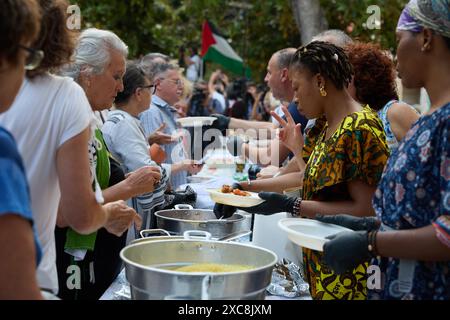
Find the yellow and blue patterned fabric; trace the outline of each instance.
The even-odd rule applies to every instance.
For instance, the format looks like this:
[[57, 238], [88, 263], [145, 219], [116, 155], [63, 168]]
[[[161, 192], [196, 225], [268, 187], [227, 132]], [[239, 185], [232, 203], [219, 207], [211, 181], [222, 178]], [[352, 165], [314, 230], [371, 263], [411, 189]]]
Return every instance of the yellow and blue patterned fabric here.
[[[329, 139], [324, 139], [329, 125], [321, 119], [312, 130], [308, 132], [305, 141], [304, 156], [308, 157], [303, 186], [303, 199], [319, 201], [341, 201], [352, 200], [346, 183], [359, 180], [375, 187], [380, 179], [389, 154], [384, 131], [378, 116], [369, 108], [365, 107], [362, 111], [353, 113], [344, 118], [339, 127]], [[341, 275], [334, 274], [331, 270], [321, 263], [321, 253], [308, 249], [304, 249], [304, 261], [306, 277], [310, 285], [312, 298], [319, 300], [339, 299], [352, 300], [366, 300], [367, 292], [366, 284], [367, 276], [367, 263], [358, 266], [354, 271]]]

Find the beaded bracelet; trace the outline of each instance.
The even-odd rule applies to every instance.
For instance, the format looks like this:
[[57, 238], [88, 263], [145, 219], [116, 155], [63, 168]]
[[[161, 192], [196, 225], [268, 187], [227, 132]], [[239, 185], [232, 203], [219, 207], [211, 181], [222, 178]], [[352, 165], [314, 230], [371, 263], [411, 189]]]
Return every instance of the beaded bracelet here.
[[299, 217], [300, 215], [302, 199], [303, 198], [299, 197], [295, 200], [293, 208], [293, 212], [291, 213], [292, 217]]

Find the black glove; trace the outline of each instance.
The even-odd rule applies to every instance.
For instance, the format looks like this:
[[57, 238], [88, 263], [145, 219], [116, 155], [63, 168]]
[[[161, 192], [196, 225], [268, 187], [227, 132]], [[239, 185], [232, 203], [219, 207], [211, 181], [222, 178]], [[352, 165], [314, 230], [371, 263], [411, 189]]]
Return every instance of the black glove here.
[[239, 209], [247, 212], [252, 213], [267, 215], [271, 215], [277, 213], [283, 212], [287, 212], [291, 213], [293, 212], [294, 204], [297, 198], [291, 197], [286, 196], [282, 194], [274, 192], [261, 192], [258, 194], [261, 199], [265, 200], [264, 202], [258, 205], [253, 207], [239, 208]]
[[195, 207], [197, 196], [196, 192], [189, 186], [187, 186], [184, 191], [173, 191], [169, 192], [164, 195], [165, 199], [165, 204], [161, 209], [161, 210], [166, 209], [170, 209], [174, 207], [175, 205], [180, 204], [188, 204]]
[[[230, 217], [236, 212], [237, 208], [232, 206], [216, 203], [213, 210], [215, 215], [217, 219], [223, 218], [225, 219]], [[241, 184], [235, 183], [232, 186], [233, 189], [237, 189], [242, 190]]]
[[231, 136], [227, 138], [227, 142], [226, 143], [228, 151], [234, 156], [241, 156], [242, 146], [245, 142], [241, 137], [237, 136]]
[[222, 135], [225, 135], [230, 123], [230, 118], [220, 114], [212, 114], [211, 116], [216, 118], [216, 119], [211, 126], [213, 128], [217, 129], [221, 131]]
[[255, 164], [251, 164], [248, 170], [248, 178], [251, 180], [255, 180], [257, 179], [257, 175], [261, 170], [262, 168], [259, 166]]
[[372, 256], [368, 248], [369, 243], [367, 231], [358, 231], [354, 232], [343, 232], [326, 238], [331, 240], [325, 243], [323, 249], [323, 262], [337, 274], [343, 274], [352, 270], [362, 263], [370, 260]]
[[375, 230], [380, 228], [380, 222], [377, 218], [373, 217], [357, 217], [349, 215], [344, 214], [338, 215], [326, 215], [326, 216], [318, 214], [315, 218], [317, 220], [324, 223], [328, 223], [338, 225], [356, 231], [370, 231]]

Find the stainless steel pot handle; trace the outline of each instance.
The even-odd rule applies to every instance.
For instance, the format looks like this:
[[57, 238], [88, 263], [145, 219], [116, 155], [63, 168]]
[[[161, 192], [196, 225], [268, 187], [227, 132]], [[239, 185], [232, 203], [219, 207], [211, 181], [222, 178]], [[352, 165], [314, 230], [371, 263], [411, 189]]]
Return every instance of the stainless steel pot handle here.
[[162, 235], [160, 234], [164, 235], [171, 236], [169, 232], [163, 229], [145, 229], [141, 231], [140, 230], [140, 234], [141, 238], [146, 238], [150, 235], [152, 234], [155, 235], [155, 234]]
[[228, 235], [221, 238], [217, 239], [219, 241], [223, 241], [227, 242], [235, 240], [252, 234], [252, 231], [248, 230], [247, 231], [243, 230], [244, 231], [239, 231], [234, 233], [228, 234]]
[[187, 204], [178, 204], [173, 207], [177, 210], [192, 210], [194, 209], [191, 205]]
[[198, 230], [187, 230], [189, 231], [185, 231], [183, 234], [184, 239], [188, 240], [191, 239], [199, 239], [210, 240], [212, 236], [212, 234], [206, 231]]

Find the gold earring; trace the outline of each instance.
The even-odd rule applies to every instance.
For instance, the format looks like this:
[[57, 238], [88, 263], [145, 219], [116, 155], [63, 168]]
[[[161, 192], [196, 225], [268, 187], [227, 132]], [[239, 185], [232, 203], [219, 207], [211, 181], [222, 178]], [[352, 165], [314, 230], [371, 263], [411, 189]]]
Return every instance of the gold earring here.
[[320, 93], [322, 97], [326, 97], [327, 95], [327, 93], [324, 86], [321, 86], [319, 90], [320, 90]]

